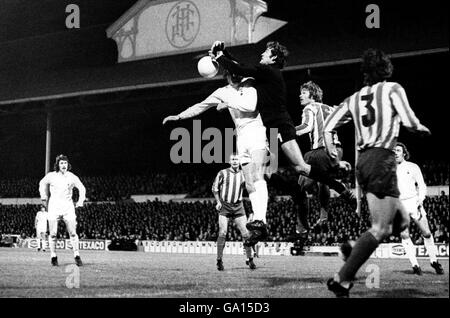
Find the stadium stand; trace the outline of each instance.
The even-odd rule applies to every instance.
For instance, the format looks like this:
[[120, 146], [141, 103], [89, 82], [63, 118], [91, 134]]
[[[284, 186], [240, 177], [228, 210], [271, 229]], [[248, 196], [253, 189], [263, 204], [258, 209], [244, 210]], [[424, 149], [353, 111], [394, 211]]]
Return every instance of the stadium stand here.
[[[208, 200], [188, 202], [163, 202], [157, 201], [138, 203], [126, 201], [113, 203], [89, 204], [77, 210], [78, 228], [80, 238], [115, 239], [170, 240], [184, 241], [193, 240], [207, 241], [216, 239], [217, 231], [217, 213], [214, 207], [214, 202]], [[360, 233], [365, 231], [369, 225], [369, 217], [366, 204], [363, 200], [361, 216], [356, 215], [342, 199], [336, 198], [331, 201], [328, 226], [321, 228], [312, 228], [309, 245], [330, 245], [342, 243], [345, 239], [356, 239]], [[36, 205], [0, 205], [0, 233], [9, 233], [20, 234], [24, 237], [35, 237], [34, 218], [37, 209]], [[295, 231], [295, 214], [292, 199], [282, 198], [270, 201], [268, 211], [268, 220], [270, 235], [269, 241], [286, 241]], [[435, 234], [435, 242], [448, 242], [449, 195], [441, 195], [426, 198], [423, 205], [427, 211], [430, 227]], [[319, 216], [318, 200], [311, 199], [309, 221], [312, 226]], [[239, 233], [231, 223], [228, 235], [228, 240], [241, 240]], [[421, 236], [413, 225], [411, 231], [412, 240], [417, 244], [421, 244]], [[249, 202], [245, 201], [246, 212], [252, 211]], [[393, 236], [386, 242], [399, 242], [398, 238]], [[64, 223], [60, 221], [60, 234], [64, 233]]]

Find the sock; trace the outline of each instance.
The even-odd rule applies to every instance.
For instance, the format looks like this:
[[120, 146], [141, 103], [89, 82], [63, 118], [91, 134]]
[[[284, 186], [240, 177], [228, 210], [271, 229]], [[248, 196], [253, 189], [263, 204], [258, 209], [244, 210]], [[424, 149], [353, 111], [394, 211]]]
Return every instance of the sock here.
[[74, 257], [79, 256], [79, 239], [77, 234], [73, 234], [75, 235], [70, 235], [70, 239], [74, 255]]
[[259, 205], [258, 195], [257, 195], [256, 191], [254, 191], [249, 194], [249, 199], [250, 199], [253, 212], [255, 218], [255, 215], [257, 215], [257, 211], [259, 211], [260, 210]]
[[259, 180], [255, 182], [254, 181], [255, 193], [257, 194], [258, 204], [259, 211], [255, 212], [254, 219], [257, 220], [261, 220], [265, 223], [267, 223], [266, 218], [267, 209], [268, 195], [267, 184], [265, 180]]
[[[246, 255], [247, 259], [251, 259], [253, 257], [252, 252], [253, 251], [252, 247], [248, 246], [249, 247], [244, 247], [244, 248]], [[249, 233], [245, 234], [247, 235], [243, 235], [243, 242], [250, 237]]]
[[217, 241], [217, 260], [222, 259], [223, 255], [223, 251], [225, 246], [226, 237], [221, 235], [219, 235]]
[[55, 253], [56, 243], [56, 235], [49, 235], [49, 246], [51, 254], [51, 257], [56, 257], [56, 251]]
[[320, 208], [320, 218], [321, 220], [328, 219], [328, 214], [327, 210], [323, 209], [325, 208]]
[[411, 263], [412, 267], [417, 266], [419, 266], [415, 253], [415, 247], [411, 239], [411, 238], [408, 237], [407, 239], [402, 239], [402, 243], [405, 249], [406, 254]]
[[379, 243], [377, 239], [368, 231], [361, 235], [361, 236], [356, 242], [349, 257], [338, 273], [340, 282], [349, 282], [353, 280], [356, 274], [359, 269], [365, 262], [370, 256], [377, 247]]
[[294, 202], [294, 208], [296, 209], [297, 215], [297, 224], [298, 222], [297, 229], [298, 233], [304, 232], [302, 231], [305, 230], [309, 231], [310, 227], [309, 226], [308, 217], [309, 211], [309, 207], [307, 195], [305, 191], [301, 190], [301, 187], [297, 186], [295, 187], [296, 191], [292, 196], [292, 198]]
[[431, 236], [428, 238], [423, 237], [424, 240], [424, 244], [429, 255], [430, 262], [432, 263], [437, 261], [437, 249], [435, 244], [434, 241], [433, 235], [429, 235]]

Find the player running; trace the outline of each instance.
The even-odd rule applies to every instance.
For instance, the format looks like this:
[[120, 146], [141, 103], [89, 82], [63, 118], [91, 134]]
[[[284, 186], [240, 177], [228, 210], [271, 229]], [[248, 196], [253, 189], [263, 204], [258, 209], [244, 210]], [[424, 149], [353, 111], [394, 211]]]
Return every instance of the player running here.
[[365, 262], [375, 250], [381, 241], [393, 233], [399, 233], [409, 226], [409, 216], [400, 202], [397, 181], [395, 155], [393, 150], [398, 136], [401, 123], [409, 129], [427, 135], [431, 134], [429, 129], [420, 123], [410, 106], [404, 89], [399, 83], [385, 81], [392, 76], [393, 67], [389, 58], [380, 50], [369, 49], [363, 53], [361, 70], [364, 76], [364, 87], [346, 99], [333, 113], [329, 115], [325, 123], [324, 133], [327, 150], [331, 157], [338, 163], [337, 149], [333, 142], [333, 131], [341, 125], [353, 120], [356, 132], [357, 147], [359, 155], [356, 165], [356, 176], [359, 183], [366, 196], [371, 217], [371, 228], [360, 236], [347, 257], [345, 263], [337, 274], [327, 282], [328, 289], [335, 293], [336, 297], [348, 297], [357, 271]]
[[[58, 262], [56, 252], [56, 238], [58, 225], [58, 221], [61, 217], [65, 222], [67, 231], [69, 234], [75, 260], [77, 266], [82, 266], [82, 262], [79, 253], [79, 240], [76, 231], [76, 220], [75, 207], [82, 207], [85, 200], [86, 190], [84, 186], [76, 175], [69, 171], [71, 167], [67, 156], [63, 155], [58, 155], [56, 159], [53, 172], [49, 172], [39, 183], [39, 190], [41, 199], [44, 205], [48, 202], [49, 243], [51, 255], [51, 264], [58, 267]], [[79, 190], [79, 200], [74, 204], [72, 197], [74, 186]], [[49, 195], [46, 190], [49, 184]]]
[[[436, 257], [437, 251], [433, 236], [430, 230], [427, 218], [426, 212], [423, 207], [423, 202], [426, 196], [427, 188], [420, 169], [418, 165], [412, 162], [408, 161], [409, 157], [409, 153], [406, 147], [403, 143], [397, 142], [395, 149], [395, 157], [397, 164], [397, 173], [398, 185], [400, 193], [400, 200], [406, 210], [409, 214], [411, 218], [420, 230], [424, 240], [424, 244], [429, 255], [431, 266], [435, 270], [438, 275], [442, 275], [444, 272]], [[418, 263], [415, 253], [415, 247], [410, 237], [409, 229], [407, 228], [401, 232], [402, 243], [413, 268], [413, 274], [422, 275], [422, 271]]]
[[[249, 237], [249, 233], [246, 227], [247, 219], [242, 200], [242, 193], [245, 185], [244, 174], [240, 168], [239, 157], [237, 154], [231, 154], [229, 159], [230, 167], [219, 172], [216, 177], [212, 187], [212, 191], [216, 200], [216, 208], [219, 213], [219, 231], [217, 241], [217, 268], [220, 272], [224, 270], [223, 259], [223, 252], [225, 245], [229, 219], [233, 220], [238, 228], [244, 241]], [[247, 258], [246, 263], [251, 269], [256, 269], [253, 259], [252, 250], [251, 246], [244, 246]]]

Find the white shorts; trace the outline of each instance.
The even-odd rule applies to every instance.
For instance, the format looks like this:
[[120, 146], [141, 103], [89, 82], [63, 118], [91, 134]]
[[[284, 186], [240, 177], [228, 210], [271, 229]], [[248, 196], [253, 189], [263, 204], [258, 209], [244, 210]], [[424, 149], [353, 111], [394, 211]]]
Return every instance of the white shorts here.
[[418, 203], [418, 197], [414, 197], [412, 198], [400, 200], [402, 203], [405, 209], [413, 220], [420, 220], [421, 218], [426, 217], [426, 212], [423, 207], [423, 205], [419, 210], [418, 206], [417, 201]]
[[237, 149], [241, 165], [251, 162], [251, 156], [252, 152], [259, 150], [263, 150], [268, 149], [268, 142], [266, 136], [266, 128], [263, 126], [252, 126], [243, 128], [237, 137]]
[[76, 217], [74, 203], [72, 202], [54, 202], [50, 201], [48, 207], [48, 221], [54, 221], [60, 218], [61, 218], [66, 221], [71, 220], [76, 221]]
[[45, 225], [38, 224], [36, 228], [36, 232], [39, 236], [40, 233], [46, 233], [47, 231], [47, 223], [46, 221]]

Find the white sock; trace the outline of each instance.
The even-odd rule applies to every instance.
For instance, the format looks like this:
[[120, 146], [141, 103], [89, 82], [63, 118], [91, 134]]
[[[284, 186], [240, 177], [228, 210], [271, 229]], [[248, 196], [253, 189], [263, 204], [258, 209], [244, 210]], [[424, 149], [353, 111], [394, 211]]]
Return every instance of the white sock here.
[[411, 238], [408, 237], [407, 239], [402, 239], [402, 245], [403, 245], [405, 249], [406, 255], [410, 261], [412, 267], [417, 266], [419, 266], [415, 253], [415, 247], [411, 239]]
[[51, 253], [51, 257], [56, 257], [56, 251], [55, 253], [56, 245], [56, 234], [55, 236], [49, 235], [48, 238], [50, 251]]
[[74, 257], [79, 256], [79, 242], [78, 235], [74, 234], [76, 235], [71, 235], [70, 238], [71, 243], [74, 255]]
[[258, 195], [257, 195], [256, 191], [254, 191], [249, 194], [249, 199], [250, 199], [253, 212], [253, 220], [255, 220], [255, 216], [258, 215], [259, 207]]
[[258, 220], [262, 220], [265, 223], [267, 223], [266, 218], [268, 199], [268, 193], [267, 184], [265, 180], [259, 180], [255, 182], [254, 183], [255, 191], [257, 195], [258, 199], [259, 211], [257, 212], [258, 214], [255, 213], [254, 219]]
[[425, 238], [424, 236], [424, 244], [428, 253], [431, 264], [432, 263], [437, 261], [437, 249], [435, 244], [434, 241], [433, 235], [432, 234], [429, 238]]

